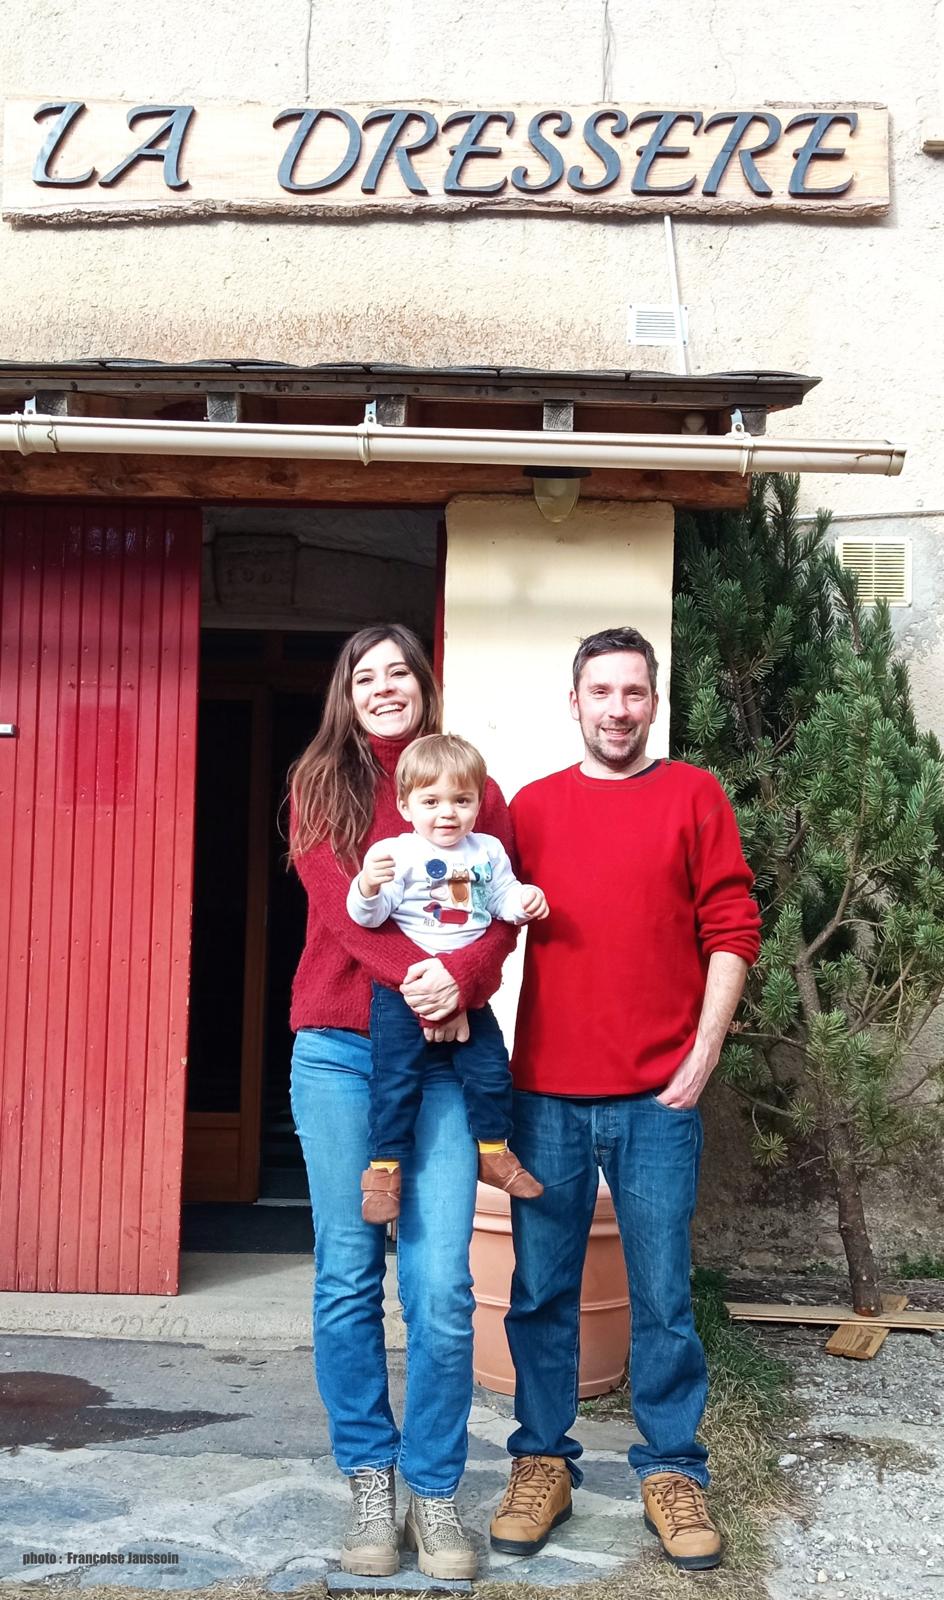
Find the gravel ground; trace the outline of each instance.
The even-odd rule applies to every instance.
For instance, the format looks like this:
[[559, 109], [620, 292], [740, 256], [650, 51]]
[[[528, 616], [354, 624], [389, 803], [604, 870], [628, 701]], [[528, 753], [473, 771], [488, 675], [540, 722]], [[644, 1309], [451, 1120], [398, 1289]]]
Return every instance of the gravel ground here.
[[[829, 1600], [944, 1600], [944, 1334], [891, 1333], [873, 1362], [849, 1361], [824, 1354], [828, 1328], [767, 1324], [753, 1326], [768, 1351], [788, 1362], [796, 1380], [775, 1445], [792, 1498], [793, 1512], [778, 1519], [770, 1531], [771, 1571], [748, 1582], [729, 1570], [692, 1578], [677, 1577], [664, 1563], [639, 1565], [619, 1579], [574, 1584], [567, 1589], [568, 1600], [646, 1600], [683, 1590], [715, 1600], [746, 1600], [746, 1595], [782, 1600], [813, 1596]], [[746, 1281], [731, 1285], [736, 1299], [766, 1298], [833, 1303], [842, 1298], [841, 1285], [818, 1279], [786, 1282], [782, 1277], [777, 1284]], [[39, 1589], [75, 1594], [73, 1585], [55, 1578], [43, 1583], [0, 1582], [0, 1600], [35, 1600]], [[944, 1282], [899, 1285], [914, 1304], [944, 1310]], [[265, 1584], [247, 1583], [215, 1589], [213, 1600], [266, 1600]], [[506, 1600], [532, 1600], [556, 1591], [506, 1586]], [[118, 1590], [92, 1586], [81, 1589], [83, 1600], [116, 1600]], [[306, 1600], [324, 1600], [324, 1587], [317, 1582], [300, 1591]], [[187, 1452], [189, 1435], [181, 1435], [180, 1449]]]
[[766, 1348], [788, 1360], [794, 1372], [797, 1415], [784, 1431], [780, 1463], [798, 1493], [798, 1513], [778, 1521], [772, 1532], [773, 1570], [766, 1580], [771, 1600], [793, 1600], [814, 1594], [826, 1600], [944, 1600], [944, 1334], [891, 1333], [876, 1358], [866, 1362], [830, 1357], [823, 1352], [828, 1330], [782, 1326], [763, 1331]]

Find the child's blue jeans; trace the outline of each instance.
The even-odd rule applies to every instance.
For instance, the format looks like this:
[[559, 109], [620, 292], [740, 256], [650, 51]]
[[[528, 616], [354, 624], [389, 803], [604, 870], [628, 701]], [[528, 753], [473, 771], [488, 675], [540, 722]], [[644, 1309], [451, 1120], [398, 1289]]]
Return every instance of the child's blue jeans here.
[[370, 1020], [372, 1061], [369, 1151], [371, 1160], [403, 1160], [413, 1152], [414, 1128], [422, 1099], [424, 1080], [431, 1070], [451, 1065], [461, 1084], [470, 1129], [476, 1141], [506, 1141], [511, 1130], [512, 1090], [508, 1054], [497, 1022], [489, 1006], [468, 1013], [470, 1037], [466, 1043], [428, 1044], [416, 1016], [398, 992], [374, 984]]

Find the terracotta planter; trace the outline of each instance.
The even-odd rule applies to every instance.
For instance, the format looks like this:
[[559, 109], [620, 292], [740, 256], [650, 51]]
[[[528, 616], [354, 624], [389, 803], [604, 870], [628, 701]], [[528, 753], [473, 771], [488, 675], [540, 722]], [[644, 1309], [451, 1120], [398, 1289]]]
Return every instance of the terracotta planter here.
[[[584, 1398], [608, 1392], [621, 1384], [626, 1370], [629, 1341], [629, 1295], [623, 1255], [610, 1192], [602, 1177], [590, 1232], [581, 1293], [579, 1395]], [[479, 1385], [502, 1394], [514, 1393], [514, 1373], [503, 1322], [509, 1303], [513, 1258], [509, 1199], [502, 1192], [479, 1183], [470, 1257], [476, 1306], [474, 1314], [474, 1374]]]

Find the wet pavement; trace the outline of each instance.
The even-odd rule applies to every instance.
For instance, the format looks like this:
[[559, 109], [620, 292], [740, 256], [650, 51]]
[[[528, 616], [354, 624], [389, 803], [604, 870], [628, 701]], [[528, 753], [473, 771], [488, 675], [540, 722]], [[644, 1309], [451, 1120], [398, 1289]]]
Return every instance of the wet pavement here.
[[[261, 1579], [272, 1592], [287, 1592], [333, 1575], [350, 1501], [349, 1488], [331, 1460], [326, 1420], [313, 1384], [310, 1349], [210, 1349], [201, 1344], [6, 1335], [0, 1335], [0, 1585], [61, 1579], [70, 1587], [95, 1582], [143, 1588], [194, 1589], [222, 1580]], [[470, 1460], [460, 1493], [460, 1509], [480, 1548], [482, 1577], [522, 1580], [552, 1587], [614, 1574], [633, 1562], [649, 1540], [643, 1529], [638, 1491], [625, 1463], [630, 1433], [624, 1424], [580, 1418], [576, 1430], [585, 1446], [585, 1484], [575, 1497], [575, 1515], [536, 1557], [523, 1559], [489, 1553], [486, 1525], [507, 1481], [506, 1440], [512, 1425], [510, 1400], [477, 1389], [470, 1426]], [[404, 1355], [395, 1349], [389, 1353], [394, 1409], [402, 1404]], [[415, 1557], [406, 1556], [399, 1586], [408, 1587]]]

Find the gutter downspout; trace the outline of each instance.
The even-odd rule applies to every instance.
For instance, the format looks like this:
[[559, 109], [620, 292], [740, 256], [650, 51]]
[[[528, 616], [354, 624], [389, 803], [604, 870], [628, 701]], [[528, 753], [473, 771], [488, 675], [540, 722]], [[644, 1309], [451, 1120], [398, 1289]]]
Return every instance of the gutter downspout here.
[[814, 441], [752, 436], [737, 428], [727, 436], [664, 434], [550, 433], [545, 431], [387, 427], [368, 421], [348, 426], [146, 421], [133, 419], [49, 417], [15, 413], [0, 416], [0, 451], [57, 454], [61, 453], [346, 460], [412, 463], [440, 462], [490, 465], [714, 472], [746, 474], [771, 472], [898, 475], [904, 464], [905, 448], [886, 441]]

